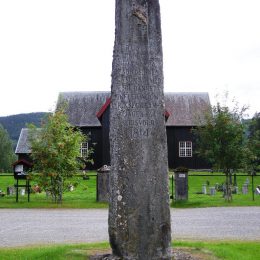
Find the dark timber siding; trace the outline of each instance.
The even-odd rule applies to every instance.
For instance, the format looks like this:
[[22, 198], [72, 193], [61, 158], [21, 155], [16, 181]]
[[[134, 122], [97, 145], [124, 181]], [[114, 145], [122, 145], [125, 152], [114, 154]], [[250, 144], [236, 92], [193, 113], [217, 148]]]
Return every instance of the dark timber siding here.
[[94, 152], [92, 155], [92, 159], [94, 160], [94, 164], [93, 165], [89, 163], [87, 166], [87, 169], [96, 169], [101, 167], [102, 165], [102, 131], [101, 127], [82, 127], [81, 129], [84, 134], [88, 135], [90, 139], [88, 143], [89, 143], [89, 148], [91, 148], [91, 146], [94, 150]]
[[[190, 169], [206, 169], [211, 167], [207, 163], [196, 155], [195, 154], [195, 142], [194, 137], [191, 131], [192, 127], [171, 127], [167, 126], [167, 135], [168, 157], [168, 163], [170, 169], [174, 169], [180, 166], [186, 167]], [[94, 165], [88, 164], [87, 169], [97, 169], [105, 165], [110, 165], [109, 130], [109, 109], [107, 109], [102, 117], [102, 127], [87, 127], [81, 128], [84, 134], [89, 134], [90, 139], [89, 144], [90, 147], [94, 147], [94, 153], [92, 157], [94, 161]], [[179, 141], [192, 141], [193, 155], [192, 157], [179, 157]]]
[[[185, 166], [191, 169], [207, 169], [211, 167], [195, 155], [195, 146], [193, 134], [190, 131], [192, 126], [198, 123], [203, 124], [204, 120], [205, 111], [210, 111], [210, 102], [208, 93], [203, 93], [197, 92], [195, 93], [165, 93], [165, 107], [169, 116], [166, 125], [167, 133], [168, 159], [169, 167], [174, 168], [181, 166]], [[87, 169], [97, 169], [101, 167], [105, 164], [110, 166], [109, 129], [110, 100], [111, 92], [62, 92], [58, 101], [57, 107], [59, 107], [59, 102], [65, 99], [68, 104], [68, 108], [66, 112], [70, 123], [76, 127], [81, 129], [84, 134], [90, 133], [89, 147], [94, 147], [94, 154], [91, 156], [94, 161], [94, 165], [88, 164]], [[28, 137], [28, 129], [22, 128], [15, 152], [19, 159], [24, 159], [30, 161], [28, 156], [31, 152]], [[179, 141], [193, 141], [193, 157], [179, 158]]]
[[[168, 164], [170, 169], [174, 169], [180, 166], [184, 166], [190, 169], [207, 169], [211, 168], [211, 166], [195, 154], [195, 146], [194, 137], [191, 131], [192, 127], [182, 126], [166, 126], [167, 136], [168, 158]], [[109, 130], [109, 107], [104, 113], [102, 117], [102, 126], [90, 127], [79, 127], [84, 134], [88, 134], [90, 138], [89, 147], [93, 147], [94, 152], [92, 156], [94, 163], [93, 165], [89, 163], [86, 168], [90, 170], [99, 168], [106, 164], [106, 165], [110, 165], [110, 161]], [[193, 147], [193, 157], [179, 158], [179, 141], [192, 141]], [[17, 154], [19, 160], [23, 159], [32, 162], [32, 160], [30, 157], [30, 153], [25, 153], [21, 152]]]
[[32, 161], [30, 154], [29, 154], [22, 153], [18, 154], [18, 160], [24, 160], [29, 162], [33, 162]]
[[[170, 169], [174, 169], [180, 166], [184, 166], [190, 169], [205, 169], [210, 167], [207, 163], [196, 155], [195, 154], [195, 142], [194, 137], [191, 131], [192, 127], [167, 127], [167, 135], [168, 157], [168, 163]], [[92, 127], [82, 129], [84, 134], [90, 133], [90, 147], [93, 147], [94, 142], [94, 153], [92, 158], [94, 159], [94, 165], [88, 165], [88, 169], [95, 169], [99, 168], [104, 165], [110, 165], [109, 130], [109, 109], [102, 115], [102, 127]], [[192, 157], [179, 157], [179, 141], [192, 141], [193, 155]]]
[[[174, 169], [181, 166], [186, 167], [190, 169], [202, 169], [209, 168], [209, 165], [196, 155], [195, 154], [195, 142], [194, 137], [191, 131], [192, 127], [167, 127], [167, 136], [168, 156], [169, 168]], [[182, 141], [192, 141], [192, 149], [193, 153], [192, 157], [179, 157], [179, 142]]]
[[109, 121], [110, 110], [110, 106], [109, 106], [104, 113], [102, 117], [102, 132], [103, 144], [102, 148], [103, 148], [102, 152], [103, 156], [103, 165], [110, 165], [110, 150], [109, 133], [109, 125], [110, 119]]

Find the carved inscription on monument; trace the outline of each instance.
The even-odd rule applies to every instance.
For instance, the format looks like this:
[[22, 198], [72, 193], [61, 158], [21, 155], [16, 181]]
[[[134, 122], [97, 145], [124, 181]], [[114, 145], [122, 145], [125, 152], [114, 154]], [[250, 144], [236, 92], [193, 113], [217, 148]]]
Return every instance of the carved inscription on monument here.
[[119, 97], [120, 103], [117, 104], [117, 108], [122, 113], [124, 122], [123, 123], [122, 130], [128, 137], [132, 139], [145, 138], [150, 138], [152, 129], [155, 127], [155, 121], [153, 117], [154, 114], [157, 113], [157, 109], [159, 105], [157, 101], [151, 101], [155, 99], [151, 97], [150, 91], [143, 91], [136, 94], [132, 94], [129, 92]]
[[170, 259], [170, 242], [171, 238], [168, 184], [167, 149], [164, 113], [163, 77], [160, 20], [160, 10], [158, 0], [116, 0], [116, 31], [113, 58], [110, 117], [110, 148], [111, 162], [110, 185], [109, 230], [110, 243], [114, 255], [126, 259], [147, 260]]
[[[133, 60], [136, 56], [136, 64], [140, 66], [140, 56], [137, 50], [125, 45], [124, 49], [125, 53], [121, 59], [123, 65], [120, 68], [119, 74], [123, 76], [120, 81], [121, 84], [118, 84], [117, 88], [122, 90], [117, 94], [117, 98], [115, 101], [114, 107], [119, 110], [122, 117], [123, 125], [122, 123], [121, 131], [130, 139], [148, 138], [152, 136], [152, 129], [156, 128], [154, 117], [161, 108], [161, 100], [158, 100], [157, 95], [158, 85], [162, 84], [161, 77], [154, 77], [153, 80], [148, 80], [149, 76], [148, 70], [143, 65], [142, 69], [135, 68], [134, 63], [131, 64], [131, 71], [129, 71], [129, 63], [125, 60]], [[151, 83], [147, 86], [147, 82]], [[131, 85], [128, 83], [131, 82]]]

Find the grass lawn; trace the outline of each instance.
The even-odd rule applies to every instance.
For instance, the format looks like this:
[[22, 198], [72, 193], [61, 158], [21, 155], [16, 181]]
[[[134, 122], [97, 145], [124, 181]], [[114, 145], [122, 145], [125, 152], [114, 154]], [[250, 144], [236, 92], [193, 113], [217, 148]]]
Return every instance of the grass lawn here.
[[[184, 241], [176, 241], [174, 243], [175, 247], [180, 247], [191, 248], [200, 252], [204, 252], [211, 254], [219, 259], [236, 260], [260, 260], [260, 241], [256, 242], [228, 241], [222, 241], [204, 242], [202, 241], [198, 242], [190, 241], [192, 242]], [[208, 259], [213, 259], [209, 257]], [[197, 251], [192, 251], [195, 252]]]
[[[107, 253], [109, 250], [109, 245], [106, 243], [99, 243], [97, 244], [87, 244], [65, 245], [38, 246], [18, 248], [8, 248], [6, 249], [0, 248], [0, 258], [4, 260], [18, 259], [22, 260], [24, 259], [28, 260], [33, 259], [53, 259], [57, 260], [62, 259], [88, 259], [89, 254], [90, 255]], [[202, 256], [206, 260], [214, 259], [239, 260], [260, 260], [260, 242], [256, 242], [220, 241], [205, 242], [189, 241], [174, 241], [174, 247], [188, 252], [195, 256]]]
[[[201, 173], [190, 172], [188, 182], [189, 192], [188, 197], [189, 197], [188, 201], [184, 202], [178, 202], [172, 201], [171, 207], [182, 208], [207, 207], [230, 206], [260, 206], [260, 195], [255, 195], [253, 202], [252, 195], [252, 183], [251, 176], [242, 176], [237, 173], [237, 185], [239, 189], [239, 194], [233, 194], [233, 202], [225, 202], [223, 196], [223, 192], [216, 192], [216, 195], [209, 195], [209, 187], [215, 186], [216, 183], [221, 184], [225, 182], [225, 176], [214, 176], [217, 175], [221, 175], [221, 173], [211, 173], [213, 174], [205, 173]], [[248, 194], [242, 194], [242, 186], [248, 178], [249, 181]], [[208, 183], [207, 188], [208, 195], [202, 194], [197, 194], [202, 191], [202, 185]], [[260, 177], [259, 175], [256, 177], [254, 177], [254, 189], [258, 185], [260, 185]], [[193, 176], [198, 174], [211, 175], [209, 176]], [[172, 191], [170, 185], [170, 193]]]
[[[74, 177], [73, 182], [78, 179], [79, 185], [71, 192], [65, 192], [64, 195], [63, 204], [59, 205], [52, 203], [51, 199], [46, 197], [45, 192], [39, 193], [32, 193], [30, 197], [30, 203], [27, 202], [27, 195], [23, 196], [19, 195], [19, 202], [16, 204], [15, 195], [0, 197], [0, 208], [104, 208], [108, 207], [107, 203], [96, 202], [96, 176], [90, 176], [90, 180], [83, 180], [82, 177]], [[194, 174], [204, 174], [202, 173], [191, 173], [189, 175], [189, 200], [186, 202], [177, 202], [172, 201], [171, 206], [180, 208], [203, 207], [230, 206], [260, 206], [260, 196], [255, 194], [255, 201], [252, 200], [251, 181], [251, 177], [249, 176], [249, 194], [241, 194], [241, 187], [248, 177], [246, 176], [241, 176], [237, 175], [237, 181], [239, 189], [239, 194], [234, 194], [232, 203], [225, 202], [222, 192], [217, 192], [217, 194], [213, 196], [202, 194], [196, 194], [202, 191], [202, 184], [209, 183], [208, 188], [215, 185], [217, 183], [222, 184], [225, 180], [225, 176], [215, 176], [214, 172], [211, 176], [194, 176]], [[12, 186], [16, 183], [12, 175], [8, 176], [0, 176], [0, 189], [5, 192], [8, 186]], [[254, 187], [260, 184], [260, 176], [254, 177]], [[169, 181], [170, 189], [170, 193], [172, 192], [171, 180]], [[96, 173], [91, 171], [88, 175], [95, 175]], [[19, 184], [21, 184], [26, 181], [19, 181]], [[30, 185], [34, 185], [33, 181]]]
[[[0, 208], [102, 208], [107, 207], [107, 203], [96, 202], [96, 176], [90, 176], [89, 180], [85, 180], [81, 177], [73, 177], [72, 182], [78, 181], [78, 185], [73, 191], [64, 193], [62, 205], [58, 205], [54, 203], [52, 203], [51, 198], [47, 198], [45, 192], [37, 193], [30, 193], [30, 201], [28, 204], [27, 197], [27, 193], [24, 197], [19, 194], [19, 200], [17, 204], [15, 195], [0, 197]], [[12, 176], [7, 177], [2, 175], [0, 178], [0, 187], [5, 193], [8, 186], [13, 186], [16, 182]], [[20, 179], [19, 184], [25, 183], [26, 182]], [[96, 173], [90, 173], [90, 175], [94, 175]], [[34, 183], [33, 181], [29, 184], [33, 185]]]

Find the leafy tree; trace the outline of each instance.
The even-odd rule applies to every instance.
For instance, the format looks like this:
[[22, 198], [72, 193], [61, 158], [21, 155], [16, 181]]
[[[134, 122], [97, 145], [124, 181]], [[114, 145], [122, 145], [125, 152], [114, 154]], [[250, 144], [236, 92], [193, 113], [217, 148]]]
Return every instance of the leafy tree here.
[[15, 161], [16, 157], [13, 150], [12, 143], [8, 134], [7, 129], [6, 131], [0, 123], [0, 172], [11, 172], [12, 170], [12, 163]]
[[248, 156], [248, 160], [249, 170], [253, 172], [257, 170], [260, 170], [260, 125], [260, 113], [256, 113], [250, 122], [249, 125], [248, 132], [249, 130], [248, 141], [248, 152], [249, 150]]
[[212, 164], [213, 168], [223, 171], [226, 176], [226, 182], [225, 197], [229, 202], [232, 198], [232, 195], [230, 182], [233, 171], [243, 167], [245, 162], [244, 157], [246, 153], [244, 129], [244, 125], [242, 123], [242, 119], [246, 108], [239, 109], [237, 105], [231, 110], [226, 106], [221, 106], [219, 102], [217, 105], [212, 107], [211, 111], [205, 117], [205, 123], [194, 130], [197, 146], [197, 153]]
[[252, 119], [249, 127], [249, 136], [255, 135], [254, 134], [258, 131], [260, 131], [260, 112], [257, 112]]
[[39, 177], [40, 185], [51, 194], [53, 201], [57, 203], [62, 203], [62, 195], [68, 184], [68, 180], [79, 170], [82, 165], [82, 161], [79, 160], [80, 154], [80, 146], [82, 142], [86, 141], [86, 137], [79, 131], [69, 124], [67, 116], [62, 108], [49, 116], [47, 121], [43, 123], [42, 129], [38, 129], [34, 126], [30, 126], [30, 138], [32, 153], [31, 155], [34, 163], [34, 171], [40, 172]]

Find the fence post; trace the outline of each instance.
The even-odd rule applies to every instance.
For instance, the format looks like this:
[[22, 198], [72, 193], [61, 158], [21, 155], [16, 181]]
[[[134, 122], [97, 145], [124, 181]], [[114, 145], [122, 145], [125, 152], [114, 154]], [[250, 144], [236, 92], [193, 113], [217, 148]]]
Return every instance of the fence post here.
[[98, 185], [98, 174], [96, 174], [96, 200], [98, 203], [99, 199], [99, 191], [98, 188], [99, 190]]
[[251, 172], [252, 182], [252, 196], [253, 202], [255, 200], [254, 195], [254, 171]]
[[17, 178], [16, 189], [16, 202], [18, 202], [18, 191], [19, 193], [18, 188], [18, 180]]
[[28, 202], [30, 202], [30, 180], [26, 180], [26, 183], [28, 195]]
[[174, 183], [174, 178], [172, 173], [171, 183], [172, 181], [172, 199], [174, 199], [173, 189]]

